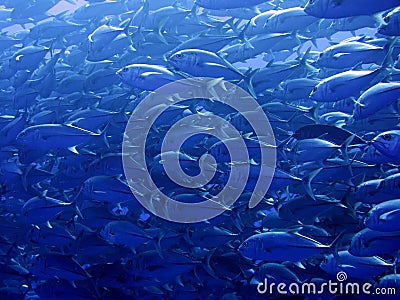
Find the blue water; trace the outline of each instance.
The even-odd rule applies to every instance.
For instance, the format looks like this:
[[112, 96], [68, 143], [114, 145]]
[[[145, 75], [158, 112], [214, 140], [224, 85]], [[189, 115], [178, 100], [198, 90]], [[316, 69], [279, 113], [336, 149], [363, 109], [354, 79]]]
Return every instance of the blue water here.
[[[298, 0], [281, 1], [129, 0], [114, 1], [0, 0], [0, 265], [0, 299], [278, 299], [288, 297], [299, 299], [362, 299], [372, 294], [398, 299], [400, 276], [396, 273], [400, 250], [399, 203], [400, 124], [399, 109], [400, 88], [398, 66], [400, 23], [396, 0], [355, 7], [345, 0], [334, 8], [313, 10], [312, 6], [327, 2]], [[348, 283], [360, 286], [359, 292], [345, 290]], [[338, 290], [328, 289], [328, 284], [337, 283]]]

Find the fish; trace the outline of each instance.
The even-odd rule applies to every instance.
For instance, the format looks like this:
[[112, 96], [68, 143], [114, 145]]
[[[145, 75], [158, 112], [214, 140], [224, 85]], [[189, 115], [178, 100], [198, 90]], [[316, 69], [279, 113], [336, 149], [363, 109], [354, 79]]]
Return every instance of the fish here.
[[257, 35], [249, 39], [248, 38], [248, 43], [238, 43], [231, 45], [229, 45], [218, 52], [221, 56], [231, 63], [242, 62], [255, 57], [258, 55], [268, 51], [273, 51], [273, 53], [286, 50], [292, 51], [295, 48], [299, 47], [303, 43], [301, 36], [299, 37], [290, 33], [269, 33], [264, 35]]
[[331, 254], [325, 257], [323, 262], [320, 264], [320, 268], [332, 275], [335, 275], [339, 272], [345, 272], [350, 278], [354, 278], [364, 280], [368, 280], [371, 276], [376, 276], [386, 272], [394, 266], [377, 256], [365, 257], [360, 257], [350, 254], [348, 250], [342, 250], [337, 253], [337, 255]]
[[[314, 88], [308, 97], [314, 101], [321, 102], [338, 101], [346, 98], [359, 96], [360, 92], [367, 89], [380, 73], [379, 69], [375, 71], [346, 71], [332, 76], [320, 81]], [[359, 106], [363, 105], [360, 101]]]
[[104, 238], [108, 242], [112, 244], [126, 246], [130, 248], [134, 248], [142, 243], [150, 240], [151, 238], [144, 232], [139, 228], [133, 224], [127, 221], [113, 221], [104, 226], [104, 227], [100, 232], [100, 236]]
[[75, 286], [68, 281], [64, 279], [62, 280], [54, 278], [55, 279], [50, 279], [40, 284], [35, 288], [35, 292], [43, 299], [51, 299], [55, 297], [55, 296], [68, 290], [71, 297], [75, 297], [83, 299], [91, 299], [96, 292], [92, 290], [88, 290], [84, 287], [79, 287]]
[[335, 0], [309, 0], [305, 7], [305, 12], [311, 15], [321, 18], [341, 18], [362, 15], [370, 15], [387, 10], [388, 10], [397, 6], [400, 4], [397, 0], [391, 0], [384, 3], [377, 3], [372, 0], [365, 1], [359, 0], [354, 1], [348, 0], [344, 0], [339, 2]]
[[33, 265], [31, 271], [34, 274], [38, 276], [42, 276], [48, 279], [57, 278], [74, 281], [88, 279], [90, 276], [75, 259], [68, 256], [57, 253], [47, 253], [43, 255], [39, 255], [32, 257]]
[[27, 46], [15, 52], [9, 60], [9, 64], [12, 69], [16, 71], [21, 70], [30, 70], [32, 71], [36, 69], [49, 50], [49, 48], [44, 46]]
[[75, 126], [62, 124], [41, 124], [28, 127], [21, 131], [16, 138], [16, 143], [21, 147], [29, 147], [27, 148], [37, 147], [38, 149], [47, 151], [52, 149], [69, 148], [73, 151], [76, 151], [75, 147], [81, 144], [88, 142], [95, 137], [100, 137], [101, 135]]
[[389, 36], [397, 36], [400, 34], [399, 29], [398, 23], [399, 21], [399, 8], [394, 9], [384, 16], [383, 20], [384, 22], [379, 26], [378, 31], [381, 34]]
[[332, 210], [336, 207], [343, 207], [338, 200], [329, 198], [322, 195], [316, 195], [314, 199], [307, 195], [303, 196], [298, 196], [288, 200], [278, 205], [278, 211], [279, 217], [286, 220], [290, 220], [295, 215], [298, 220], [304, 223], [310, 222], [310, 221], [328, 214]]
[[304, 30], [305, 28], [318, 21], [319, 19], [306, 13], [303, 8], [299, 7], [295, 7], [277, 11], [267, 19], [264, 25], [263, 29], [267, 32], [280, 32], [284, 33], [288, 32], [292, 32], [300, 30]]
[[153, 91], [162, 86], [166, 84], [171, 83], [177, 80], [185, 78], [182, 76], [174, 73], [164, 67], [155, 65], [137, 64], [133, 64], [122, 68], [116, 72], [117, 76], [125, 83], [133, 87], [142, 89], [143, 90]]
[[378, 188], [379, 190], [393, 195], [397, 195], [398, 190], [399, 186], [400, 173], [395, 173], [386, 177], [381, 181], [379, 186]]
[[317, 62], [320, 67], [339, 69], [351, 68], [361, 63], [366, 64], [370, 63], [381, 64], [384, 60], [387, 53], [385, 48], [358, 41], [343, 41], [327, 48], [321, 52]]
[[349, 250], [349, 253], [355, 256], [364, 257], [379, 255], [389, 254], [396, 251], [400, 248], [400, 244], [398, 242], [398, 238], [399, 232], [397, 231], [387, 232], [377, 231], [366, 228], [356, 233], [352, 238], [351, 243]]
[[395, 161], [398, 161], [400, 158], [398, 154], [398, 150], [400, 146], [400, 131], [398, 130], [393, 130], [381, 133], [375, 137], [372, 141], [372, 143], [373, 147], [386, 156], [390, 158]]
[[103, 175], [101, 176], [94, 176], [89, 178], [83, 182], [82, 187], [82, 193], [91, 200], [95, 202], [110, 203], [121, 203], [135, 199], [128, 185], [117, 177], [111, 176], [107, 176]]
[[395, 102], [398, 98], [398, 91], [399, 83], [393, 82], [385, 83], [381, 82], [373, 86], [365, 91], [356, 101], [353, 113], [353, 118], [356, 120], [363, 119], [388, 106]]
[[364, 223], [369, 229], [386, 232], [397, 231], [399, 230], [397, 224], [397, 218], [399, 210], [398, 204], [399, 206], [400, 200], [394, 200], [386, 201], [375, 206], [368, 212], [368, 216], [365, 218]]
[[62, 213], [70, 211], [75, 212], [77, 208], [75, 203], [71, 202], [66, 202], [53, 198], [45, 196], [38, 196], [30, 199], [26, 202], [22, 208], [21, 213], [24, 217], [25, 221], [28, 223], [37, 225], [38, 224], [46, 223], [54, 218], [58, 215]]
[[300, 261], [309, 257], [329, 252], [330, 246], [322, 244], [308, 237], [292, 232], [266, 232], [264, 233], [256, 234], [248, 238], [239, 246], [238, 251], [243, 255], [250, 258], [260, 260], [266, 260], [272, 262], [290, 261], [295, 262]]
[[319, 82], [318, 80], [305, 78], [297, 78], [293, 79], [289, 79], [285, 81], [280, 83], [278, 87], [273, 90], [272, 95], [273, 96], [279, 99], [287, 100], [306, 99], [308, 98], [315, 87]]
[[[399, 244], [397, 217], [400, 181], [398, 149], [399, 103], [398, 97], [400, 44], [397, 40], [400, 1], [274, 0], [134, 0], [116, 1], [2, 0], [0, 7], [0, 178], [0, 299], [132, 299], [259, 299], [261, 285], [323, 284], [345, 271], [347, 282], [368, 282], [373, 287], [398, 287], [396, 269]], [[220, 199], [217, 216], [191, 223], [190, 214], [197, 215], [196, 205], [202, 209]], [[148, 129], [136, 142], [145, 142], [140, 150], [130, 140], [127, 154], [124, 140], [140, 133], [129, 130], [130, 125]], [[212, 79], [202, 98], [183, 99], [201, 86], [199, 75]], [[138, 114], [161, 91], [171, 93], [166, 101]], [[168, 178], [175, 170], [165, 170], [173, 159], [185, 176], [185, 182]], [[159, 212], [172, 213], [185, 219], [185, 223], [159, 217]], [[179, 137], [179, 147], [164, 149], [176, 143], [169, 133], [173, 127]], [[234, 98], [238, 86], [250, 94], [242, 99]], [[263, 163], [261, 153], [267, 150], [272, 154], [268, 163]], [[204, 184], [191, 189], [190, 184], [205, 176]], [[228, 146], [241, 141], [242, 146], [229, 153]], [[235, 137], [229, 136], [228, 125], [238, 130]], [[175, 201], [171, 207], [162, 204], [166, 197]], [[227, 92], [220, 104], [216, 91]], [[230, 100], [235, 100], [241, 109], [230, 107]], [[162, 112], [154, 121], [149, 116], [154, 112]], [[189, 206], [179, 214], [180, 203]], [[194, 126], [190, 119], [205, 122]], [[261, 201], [254, 206], [254, 196]], [[271, 297], [282, 297], [277, 291]], [[137, 178], [129, 178], [133, 170]], [[152, 205], [160, 209], [152, 213]], [[213, 136], [216, 129], [222, 136]]]
[[309, 161], [310, 159], [318, 161], [322, 161], [326, 159], [332, 155], [336, 151], [340, 148], [340, 146], [328, 141], [322, 139], [315, 138], [311, 139], [303, 139], [298, 141], [295, 145], [292, 151], [294, 156], [293, 160], [300, 163], [302, 162]]
[[374, 179], [372, 180], [364, 181], [356, 187], [354, 195], [354, 199], [357, 201], [361, 201], [368, 204], [376, 204], [396, 199], [396, 196], [388, 190], [386, 192], [382, 183], [384, 179]]
[[275, 263], [264, 263], [258, 267], [255, 271], [253, 276], [249, 284], [258, 284], [264, 281], [265, 278], [267, 278], [268, 282], [272, 282], [281, 283], [281, 282], [289, 284], [294, 283], [301, 283], [301, 281], [294, 272], [287, 267], [281, 264]]
[[267, 21], [271, 16], [277, 12], [279, 11], [277, 10], [266, 10], [268, 11], [261, 12], [252, 18], [251, 19], [248, 27], [246, 27], [246, 32], [245, 30], [246, 35], [251, 35], [262, 34], [264, 31], [264, 27]]
[[226, 80], [237, 80], [239, 81], [244, 78], [244, 75], [232, 65], [224, 59], [213, 53], [208, 51], [197, 49], [185, 49], [172, 54], [168, 59], [168, 62], [179, 71], [184, 72], [196, 77], [213, 77], [217, 74]]
[[261, 4], [266, 1], [262, 0], [256, 0], [232, 1], [222, 0], [224, 1], [208, 0], [195, 0], [195, 4], [201, 7], [209, 9], [217, 9], [215, 10], [228, 9], [239, 8], [252, 7]]

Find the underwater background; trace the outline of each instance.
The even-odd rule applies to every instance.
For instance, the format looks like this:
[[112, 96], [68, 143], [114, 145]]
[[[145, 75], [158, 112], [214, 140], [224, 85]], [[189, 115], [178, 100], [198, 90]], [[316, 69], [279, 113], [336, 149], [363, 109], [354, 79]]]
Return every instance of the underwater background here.
[[[279, 299], [288, 297], [296, 299], [399, 299], [400, 276], [397, 272], [400, 246], [400, 69], [398, 57], [400, 53], [400, 1], [392, 0], [126, 0], [114, 1], [0, 0], [0, 299]], [[170, 137], [179, 147], [165, 151]], [[199, 213], [214, 208], [209, 217]], [[198, 185], [204, 173], [208, 180]], [[228, 186], [230, 196], [221, 196]], [[177, 162], [168, 172], [169, 162]], [[177, 181], [169, 175], [179, 174]]]

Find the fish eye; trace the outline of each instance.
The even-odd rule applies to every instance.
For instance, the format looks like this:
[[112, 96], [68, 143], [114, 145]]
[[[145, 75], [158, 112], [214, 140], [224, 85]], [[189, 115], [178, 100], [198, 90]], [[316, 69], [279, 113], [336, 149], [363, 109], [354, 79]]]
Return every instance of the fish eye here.
[[177, 58], [182, 58], [184, 56], [180, 53], [179, 53], [177, 54], [176, 55]]
[[390, 16], [386, 16], [384, 19], [385, 22], [388, 23], [389, 23], [390, 19]]
[[317, 91], [317, 87], [314, 87], [313, 92], [316, 92]]
[[313, 4], [314, 2], [314, 0], [309, 0], [309, 4]]
[[243, 242], [242, 246], [244, 247], [248, 247], [249, 245], [250, 244], [246, 241], [244, 242]]
[[392, 138], [390, 134], [386, 134], [382, 136], [384, 140], [388, 141], [392, 139], [390, 138]]
[[126, 68], [125, 66], [122, 70], [122, 72], [127, 72], [128, 70], [127, 66]]

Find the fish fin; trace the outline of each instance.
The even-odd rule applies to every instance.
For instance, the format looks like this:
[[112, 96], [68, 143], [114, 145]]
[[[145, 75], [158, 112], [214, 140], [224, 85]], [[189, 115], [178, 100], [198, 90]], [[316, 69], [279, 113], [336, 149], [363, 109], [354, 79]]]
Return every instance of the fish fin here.
[[[267, 62], [267, 64], [263, 67], [266, 68], [271, 67], [274, 63], [274, 59], [271, 59], [271, 60]], [[260, 70], [259, 68], [258, 70]]]
[[320, 168], [313, 171], [309, 174], [307, 184], [306, 182], [305, 188], [307, 193], [312, 199], [316, 200], [314, 193], [312, 189], [311, 184], [312, 180], [320, 173], [323, 168]]
[[212, 267], [210, 262], [212, 257], [216, 251], [217, 248], [213, 248], [213, 249], [209, 251], [209, 254], [207, 254], [206, 261], [204, 265], [204, 267], [207, 273], [216, 279], [220, 278], [216, 275], [216, 274]]
[[225, 25], [221, 26], [221, 31], [220, 31], [222, 34], [222, 28], [226, 25], [227, 25], [236, 33], [238, 33], [237, 26], [238, 22], [235, 24], [234, 20], [236, 19], [233, 17], [232, 17], [228, 19], [223, 23]]
[[78, 150], [76, 149], [77, 145], [75, 145], [73, 146], [68, 148], [68, 150], [72, 152], [72, 153], [79, 154]]
[[[51, 14], [50, 17], [55, 17], [53, 18], [58, 19], [60, 20], [67, 15], [70, 11], [68, 10], [63, 10], [65, 11], [61, 11], [61, 12], [54, 15]], [[76, 5], [76, 3], [72, 3], [70, 4]], [[72, 0], [66, 0], [68, 2]]]
[[75, 209], [78, 215], [81, 219], [84, 219], [83, 215], [77, 204], [75, 204]]
[[30, 164], [26, 169], [22, 176], [21, 177], [22, 184], [25, 191], [27, 191], [27, 178], [30, 171], [34, 168], [34, 164]]
[[352, 269], [356, 269], [354, 270], [358, 269], [354, 266], [346, 264], [339, 264], [338, 267], [350, 269], [351, 268]]
[[164, 28], [169, 19], [167, 16], [160, 21], [159, 26], [157, 31], [157, 35], [160, 41], [165, 44], [168, 45], [168, 43], [166, 39], [163, 34]]
[[246, 133], [242, 135], [244, 137], [242, 138], [249, 139], [250, 139], [253, 134], [253, 132], [248, 132], [250, 133]]
[[318, 49], [319, 48], [318, 45], [317, 40], [315, 38], [311, 38], [310, 40], [311, 42], [314, 46], [314, 47]]
[[206, 62], [208, 63], [203, 63], [202, 66], [208, 66], [217, 67], [221, 67], [225, 68], [228, 67], [222, 64], [210, 62]]
[[361, 107], [365, 107], [365, 104], [360, 103], [359, 101], [353, 98], [353, 100], [354, 104], [360, 106]]
[[207, 89], [209, 90], [210, 94], [214, 96], [216, 98], [218, 98], [218, 96], [215, 91], [214, 88], [214, 86], [221, 85], [221, 86], [224, 90], [223, 81], [225, 79], [221, 78], [216, 78], [207, 83]]
[[340, 259], [338, 254], [339, 248], [340, 243], [344, 235], [345, 231], [344, 229], [343, 231], [338, 234], [332, 242], [328, 245], [331, 250], [333, 250], [333, 254], [335, 257]]
[[244, 76], [244, 80], [247, 86], [247, 88], [252, 97], [256, 99], [257, 97], [257, 95], [254, 89], [253, 83], [253, 79], [256, 74], [257, 73], [258, 73], [260, 69], [256, 69], [252, 70], [250, 67], [245, 73]]
[[164, 232], [164, 233], [159, 236], [160, 237], [156, 237], [153, 239], [155, 246], [155, 248], [157, 252], [160, 257], [160, 258], [164, 259], [165, 258], [163, 254], [163, 251], [161, 245], [161, 240], [165, 237], [168, 232]]
[[148, 0], [144, 0], [144, 2], [142, 6], [138, 9], [134, 15], [131, 20], [131, 23], [134, 23], [133, 29], [134, 28], [136, 29], [134, 33], [138, 33], [139, 34], [141, 38], [140, 40], [143, 40], [144, 38], [142, 34], [143, 29], [143, 25], [149, 14], [149, 5]]
[[53, 229], [53, 227], [49, 221], [48, 220], [45, 224], [45, 226], [49, 228], [49, 229]]
[[333, 56], [334, 59], [338, 59], [342, 57], [344, 57], [350, 55], [350, 53], [338, 53], [334, 55]]
[[300, 235], [302, 235], [298, 232], [304, 228], [302, 227], [295, 227], [297, 228], [292, 228], [287, 230], [287, 232], [293, 234]]
[[394, 45], [398, 40], [399, 37], [398, 36], [393, 38], [388, 38], [388, 42], [384, 47], [384, 48], [387, 52], [381, 66], [381, 69], [392, 68], [394, 67], [392, 67], [394, 64], [392, 56]]
[[261, 283], [259, 280], [253, 277], [252, 279], [251, 277], [250, 284], [251, 285], [257, 285]]
[[387, 221], [391, 219], [395, 215], [399, 215], [400, 213], [400, 209], [397, 209], [390, 211], [381, 215], [380, 215], [379, 219], [383, 221]]
[[348, 152], [348, 148], [349, 146], [352, 142], [356, 136], [356, 134], [353, 134], [347, 138], [344, 142], [342, 146], [340, 148], [342, 154], [345, 160], [345, 162], [349, 162], [349, 159], [347, 154]]
[[190, 14], [195, 20], [197, 24], [198, 23], [200, 22], [198, 16], [198, 6], [195, 2], [191, 9]]
[[295, 262], [294, 265], [295, 265], [301, 269], [305, 270], [307, 268], [301, 263], [303, 262]]
[[254, 49], [254, 46], [250, 43], [245, 34], [248, 28], [251, 23], [251, 21], [248, 21], [246, 25], [244, 26], [243, 30], [239, 33], [238, 38], [245, 44], [247, 48], [252, 49]]
[[189, 231], [193, 229], [189, 227], [186, 230], [185, 235], [184, 233], [183, 237], [188, 243], [190, 245], [194, 246], [194, 244], [190, 237]]

